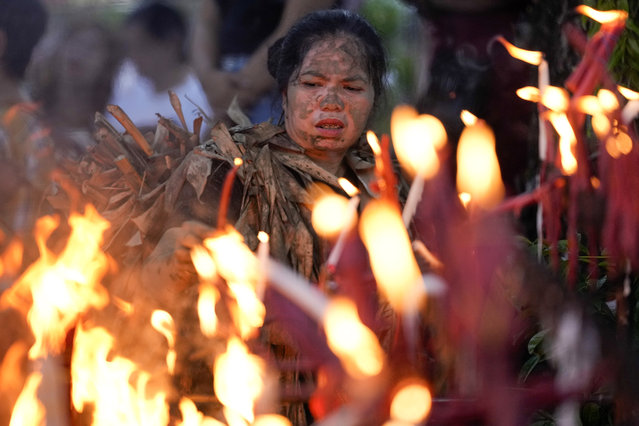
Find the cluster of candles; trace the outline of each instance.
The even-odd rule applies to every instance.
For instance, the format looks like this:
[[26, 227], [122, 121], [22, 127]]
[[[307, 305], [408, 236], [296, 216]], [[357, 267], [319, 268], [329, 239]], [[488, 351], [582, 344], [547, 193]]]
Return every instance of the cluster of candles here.
[[[194, 401], [184, 396], [179, 403], [182, 425], [288, 425], [288, 420], [276, 413], [277, 381], [266, 360], [251, 352], [246, 342], [256, 336], [266, 316], [263, 298], [266, 286], [273, 286], [324, 328], [327, 345], [339, 360], [345, 373], [346, 406], [327, 415], [319, 424], [355, 424], [370, 402], [386, 398], [389, 402], [383, 422], [386, 426], [423, 424], [429, 416], [432, 399], [427, 377], [417, 374], [397, 380], [388, 377], [394, 360], [385, 354], [374, 332], [361, 321], [356, 303], [343, 296], [330, 297], [285, 266], [269, 257], [269, 235], [260, 231], [257, 253], [250, 251], [238, 233], [224, 222], [225, 206], [220, 207], [219, 232], [192, 250], [191, 257], [200, 279], [197, 309], [202, 334], [208, 339], [226, 339], [226, 349], [211, 361], [216, 399], [223, 405], [221, 417], [213, 418], [199, 411]], [[125, 315], [132, 315], [133, 305], [110, 296], [100, 281], [109, 268], [109, 259], [100, 251], [101, 235], [109, 225], [89, 206], [84, 214], [70, 217], [73, 230], [64, 252], [54, 256], [45, 244], [57, 224], [49, 217], [38, 222], [40, 257], [2, 296], [2, 305], [18, 309], [27, 318], [36, 341], [27, 353], [33, 367], [13, 407], [12, 425], [69, 424], [63, 397], [59, 397], [60, 358], [67, 333], [75, 327], [71, 374], [73, 408], [79, 413], [91, 404], [94, 424], [169, 424], [169, 389], [153, 383], [152, 374], [125, 358], [111, 355], [114, 339], [105, 328], [84, 324], [80, 318], [90, 309], [102, 309], [111, 302]], [[448, 154], [446, 129], [436, 117], [418, 113], [414, 108], [404, 105], [396, 107], [391, 118], [391, 133], [394, 151], [405, 173], [413, 179], [403, 211], [396, 197], [387, 135], [380, 142], [372, 131], [366, 135], [375, 156], [380, 197], [361, 206], [357, 189], [344, 178], [339, 181], [350, 198], [319, 188], [311, 219], [316, 232], [333, 243], [326, 265], [328, 271], [335, 271], [355, 229], [364, 244], [379, 292], [399, 316], [409, 323], [429, 297], [440, 295], [446, 288], [445, 279], [433, 272], [423, 275], [416, 256], [422, 256], [436, 271], [443, 266], [422, 241], [413, 240], [408, 230], [418, 210], [426, 185], [444, 174], [444, 159]], [[577, 173], [582, 162], [577, 151], [578, 133], [571, 112], [575, 111], [591, 115], [594, 130], [612, 157], [625, 155], [635, 148], [627, 127], [639, 110], [639, 94], [618, 86], [618, 90], [628, 101], [622, 109], [617, 95], [609, 89], [600, 89], [597, 94], [570, 95], [565, 89], [549, 85], [548, 65], [540, 52], [524, 51], [499, 38], [512, 55], [539, 67], [539, 87], [520, 88], [518, 96], [540, 104], [539, 153], [541, 162], [556, 161], [564, 177]], [[500, 211], [505, 192], [495, 151], [495, 136], [487, 123], [465, 110], [460, 118], [466, 124], [457, 147], [457, 193], [471, 220]], [[151, 314], [150, 323], [166, 340], [167, 350], [164, 367], [169, 377], [175, 373], [177, 333], [171, 315], [158, 309]], [[20, 379], [12, 373], [25, 349], [13, 346], [0, 369], [0, 390], [9, 390]], [[577, 10], [603, 23], [601, 31], [617, 31], [627, 17], [619, 11], [600, 12], [583, 6]], [[228, 311], [230, 324], [221, 324], [215, 310], [222, 303]], [[551, 151], [553, 138], [545, 124], [550, 122], [559, 138], [556, 152]], [[242, 163], [238, 160], [224, 184], [229, 188]], [[542, 240], [542, 206], [538, 219], [538, 231]], [[610, 119], [617, 113], [621, 122]], [[9, 264], [5, 255], [3, 267]]]

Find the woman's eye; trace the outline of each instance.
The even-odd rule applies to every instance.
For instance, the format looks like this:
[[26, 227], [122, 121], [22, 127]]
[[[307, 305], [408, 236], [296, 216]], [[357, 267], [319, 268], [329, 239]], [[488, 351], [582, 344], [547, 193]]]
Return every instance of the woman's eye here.
[[344, 87], [346, 88], [345, 89], [349, 91], [358, 92], [360, 92], [364, 89], [358, 86], [352, 86], [348, 85]]
[[302, 81], [301, 83], [303, 86], [311, 88], [315, 87], [319, 87], [322, 85], [318, 82], [312, 81]]

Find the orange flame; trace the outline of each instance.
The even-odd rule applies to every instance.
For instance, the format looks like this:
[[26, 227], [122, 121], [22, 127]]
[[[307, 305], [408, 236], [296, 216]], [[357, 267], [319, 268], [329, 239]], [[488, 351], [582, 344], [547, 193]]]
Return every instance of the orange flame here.
[[378, 375], [382, 371], [384, 364], [384, 356], [375, 334], [360, 321], [355, 304], [346, 298], [336, 298], [329, 304], [324, 321], [324, 326], [329, 347], [339, 358], [346, 371], [354, 378], [364, 378]]
[[[103, 328], [97, 327], [86, 330], [80, 325], [76, 329], [71, 367], [72, 383], [72, 402], [75, 409], [81, 413], [89, 403], [93, 408], [93, 424], [97, 426], [110, 425], [168, 424], [169, 412], [166, 400], [168, 393], [155, 383], [151, 387], [152, 375], [138, 366], [130, 360], [119, 356], [111, 356], [115, 338]], [[154, 383], [158, 379], [153, 377]]]
[[199, 412], [194, 402], [187, 398], [183, 397], [180, 401], [179, 406], [182, 417], [182, 421], [177, 421], [176, 426], [223, 426], [225, 424], [213, 418], [206, 416]]
[[370, 257], [373, 272], [381, 291], [398, 312], [403, 311], [407, 297], [421, 281], [421, 274], [417, 265], [409, 238], [401, 214], [396, 206], [387, 201], [375, 200], [368, 203], [362, 214], [359, 226], [359, 230]]
[[573, 129], [565, 113], [550, 112], [548, 115], [549, 120], [559, 135], [559, 150], [561, 165], [564, 174], [571, 175], [576, 172], [578, 165], [574, 152], [574, 148], [576, 144], [576, 137]]
[[639, 92], [634, 91], [626, 87], [618, 85], [617, 88], [622, 95], [623, 96], [628, 100], [639, 100]]
[[177, 356], [174, 349], [175, 343], [175, 332], [176, 334], [175, 325], [173, 319], [168, 312], [160, 310], [153, 310], [151, 317], [151, 323], [154, 329], [161, 333], [166, 339], [169, 347], [166, 358], [166, 362], [170, 373], [173, 374]]
[[416, 379], [409, 379], [400, 384], [392, 399], [390, 410], [390, 415], [392, 419], [409, 424], [420, 424], [426, 419], [430, 412], [432, 405], [432, 398], [431, 393], [427, 385], [423, 380], [415, 378]]
[[519, 48], [508, 42], [505, 38], [501, 36], [497, 36], [496, 39], [498, 41], [505, 47], [511, 56], [515, 58], [523, 61], [532, 65], [541, 65], [543, 58], [543, 53], [538, 51], [532, 51]]
[[597, 93], [597, 97], [603, 110], [608, 113], [612, 112], [618, 109], [620, 105], [618, 100], [615, 94], [611, 91], [607, 89], [600, 89]]
[[391, 133], [395, 151], [400, 162], [405, 169], [413, 175], [419, 175], [427, 179], [435, 175], [439, 169], [439, 161], [436, 150], [443, 148], [447, 140], [446, 130], [442, 124], [436, 117], [426, 114], [418, 115], [416, 110], [412, 107], [407, 105], [399, 105], [394, 108], [391, 118]]
[[588, 6], [584, 5], [578, 5], [575, 10], [580, 13], [602, 24], [613, 23], [613, 22], [624, 21], [627, 19], [628, 15], [627, 11], [619, 10], [614, 10], [600, 11]]
[[470, 112], [470, 111], [463, 109], [460, 114], [460, 118], [466, 127], [467, 126], [471, 126], [477, 123], [478, 119], [478, 117]]
[[[108, 302], [108, 292], [99, 283], [109, 265], [108, 258], [101, 250], [102, 235], [110, 225], [88, 204], [84, 215], [72, 214], [69, 220], [72, 230], [64, 249], [57, 258], [47, 247], [47, 239], [57, 227], [58, 221], [51, 217], [43, 217], [36, 223], [36, 239], [41, 257], [29, 267], [12, 288], [2, 295], [2, 304], [13, 306], [23, 312], [28, 309], [27, 319], [35, 337], [35, 342], [28, 353], [31, 359], [45, 356], [50, 353], [60, 353], [67, 333], [73, 326], [81, 314], [91, 308], [103, 308]], [[25, 293], [31, 293], [31, 307], [25, 300]]]
[[521, 88], [516, 91], [517, 96], [525, 100], [533, 102], [539, 102], [540, 98], [539, 88], [531, 86], [527, 86]]
[[265, 368], [264, 361], [259, 357], [249, 353], [245, 345], [238, 338], [231, 338], [227, 343], [227, 351], [216, 358], [214, 368], [214, 390], [217, 397], [223, 405], [250, 423], [254, 421], [254, 404], [265, 387]]
[[479, 120], [476, 124], [465, 128], [460, 137], [457, 154], [457, 186], [458, 192], [464, 192], [469, 193], [473, 204], [485, 208], [490, 208], [496, 205], [504, 197], [505, 189], [501, 177], [497, 156], [495, 150], [495, 142], [494, 135], [491, 129], [483, 120]]
[[42, 381], [43, 377], [40, 372], [34, 372], [29, 375], [23, 389], [14, 406], [9, 426], [40, 425], [46, 424], [45, 418], [46, 418], [45, 408], [38, 398], [38, 390]]
[[209, 337], [214, 337], [217, 331], [218, 319], [215, 311], [215, 307], [220, 298], [220, 293], [215, 287], [208, 282], [205, 282], [199, 285], [199, 293], [197, 309], [200, 322], [200, 328], [204, 336]]
[[313, 206], [311, 219], [313, 227], [318, 234], [326, 238], [335, 238], [344, 227], [350, 227], [353, 223], [348, 223], [346, 213], [348, 209], [349, 200], [344, 197], [334, 193], [326, 193], [318, 199]]
[[542, 104], [552, 111], [563, 112], [567, 111], [569, 105], [570, 99], [569, 92], [565, 89], [560, 87], [554, 86], [549, 86], [545, 88], [545, 89], [541, 100]]

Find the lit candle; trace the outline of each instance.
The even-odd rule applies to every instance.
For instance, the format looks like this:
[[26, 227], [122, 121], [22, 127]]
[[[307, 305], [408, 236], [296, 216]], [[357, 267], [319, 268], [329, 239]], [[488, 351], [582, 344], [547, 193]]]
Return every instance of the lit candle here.
[[265, 231], [260, 231], [257, 237], [259, 241], [257, 252], [258, 262], [259, 266], [259, 270], [258, 278], [256, 286], [256, 291], [257, 297], [261, 300], [263, 300], [265, 286], [266, 284], [266, 278], [268, 274], [267, 267], [268, 269], [269, 249], [269, 236]]
[[360, 200], [358, 194], [359, 192], [355, 186], [350, 183], [347, 179], [339, 178], [339, 183], [347, 194], [351, 197], [348, 202], [344, 214], [344, 223], [335, 244], [328, 257], [327, 266], [330, 273], [334, 272], [336, 266], [343, 249], [343, 248], [347, 234], [355, 220]]
[[223, 185], [219, 208], [218, 213], [218, 221], [217, 225], [218, 229], [223, 229], [226, 223], [226, 215], [230, 199], [231, 193], [232, 188], [235, 177], [239, 168], [243, 163], [242, 159], [237, 156], [234, 160], [234, 164], [233, 168], [229, 171], [226, 177]]
[[418, 115], [416, 110], [412, 106], [404, 105], [398, 105], [393, 111], [391, 119], [391, 133], [396, 154], [401, 164], [407, 172], [414, 176], [402, 214], [405, 226], [409, 225], [415, 212], [422, 195], [425, 181], [435, 176], [439, 169], [439, 160], [437, 151], [445, 145], [447, 140], [446, 130], [442, 124], [436, 117], [426, 114]]
[[497, 156], [495, 150], [495, 140], [493, 130], [482, 120], [478, 120], [475, 124], [468, 126], [463, 130], [458, 144], [457, 157], [457, 186], [458, 192], [465, 192], [470, 194], [472, 206], [488, 209], [494, 207], [503, 197], [505, 190], [501, 177]]

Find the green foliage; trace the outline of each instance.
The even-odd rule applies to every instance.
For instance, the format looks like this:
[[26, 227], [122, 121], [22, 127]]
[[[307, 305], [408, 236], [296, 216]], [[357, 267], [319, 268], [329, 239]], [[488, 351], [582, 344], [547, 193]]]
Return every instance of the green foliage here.
[[[624, 10], [628, 12], [628, 19], [626, 22], [626, 29], [621, 35], [615, 49], [612, 54], [609, 65], [612, 72], [616, 80], [621, 84], [635, 90], [639, 90], [639, 3], [635, 0], [587, 0], [586, 4], [598, 10]], [[600, 25], [590, 19], [584, 19], [584, 25], [590, 35], [594, 34]]]

